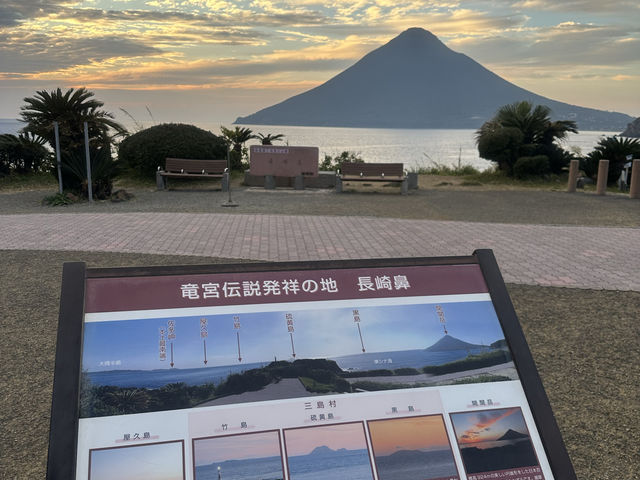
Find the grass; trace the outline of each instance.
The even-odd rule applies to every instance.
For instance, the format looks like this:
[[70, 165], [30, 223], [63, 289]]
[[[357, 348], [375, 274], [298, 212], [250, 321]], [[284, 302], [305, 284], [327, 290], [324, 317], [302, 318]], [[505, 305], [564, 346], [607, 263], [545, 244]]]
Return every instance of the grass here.
[[57, 178], [50, 173], [46, 172], [39, 172], [41, 173], [23, 174], [12, 174], [5, 176], [0, 176], [0, 192], [7, 192], [33, 190], [58, 189], [58, 183]]

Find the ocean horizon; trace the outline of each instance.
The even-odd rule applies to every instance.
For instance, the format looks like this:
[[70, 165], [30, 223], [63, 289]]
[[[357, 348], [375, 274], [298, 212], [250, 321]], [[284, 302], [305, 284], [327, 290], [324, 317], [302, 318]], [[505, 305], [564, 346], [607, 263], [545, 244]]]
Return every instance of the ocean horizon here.
[[[409, 171], [441, 165], [447, 166], [470, 165], [480, 170], [485, 170], [494, 164], [479, 157], [475, 140], [475, 129], [405, 129], [338, 127], [279, 126], [269, 125], [238, 125], [243, 128], [249, 128], [255, 133], [285, 135], [284, 141], [274, 143], [278, 145], [305, 146], [318, 146], [321, 162], [325, 155], [336, 156], [346, 151], [358, 154], [364, 161], [374, 163], [397, 162], [403, 163], [405, 169]], [[565, 149], [578, 149], [584, 156], [591, 151], [602, 137], [615, 135], [621, 132], [591, 131], [583, 131], [577, 134], [570, 134], [562, 144]], [[16, 134], [24, 124], [14, 119], [0, 119], [0, 134]], [[221, 123], [194, 122], [195, 125], [219, 136]], [[124, 121], [122, 122], [131, 132], [135, 132], [134, 125]], [[250, 140], [247, 145], [259, 144], [258, 140]], [[141, 122], [146, 129], [154, 124]], [[231, 123], [225, 125], [230, 127]]]

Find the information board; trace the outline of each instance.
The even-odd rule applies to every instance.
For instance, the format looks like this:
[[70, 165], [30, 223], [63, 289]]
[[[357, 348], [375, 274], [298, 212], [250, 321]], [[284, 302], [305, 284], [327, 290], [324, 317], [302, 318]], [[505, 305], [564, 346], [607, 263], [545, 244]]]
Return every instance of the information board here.
[[64, 265], [47, 479], [190, 480], [223, 479], [485, 480], [570, 480], [576, 477], [491, 250], [480, 250], [466, 257], [136, 268], [88, 269], [81, 262]]
[[252, 145], [250, 148], [250, 171], [251, 175], [260, 176], [270, 175], [276, 177], [295, 177], [301, 175], [307, 177], [317, 177], [318, 173], [319, 151], [318, 147], [288, 146], [274, 146]]

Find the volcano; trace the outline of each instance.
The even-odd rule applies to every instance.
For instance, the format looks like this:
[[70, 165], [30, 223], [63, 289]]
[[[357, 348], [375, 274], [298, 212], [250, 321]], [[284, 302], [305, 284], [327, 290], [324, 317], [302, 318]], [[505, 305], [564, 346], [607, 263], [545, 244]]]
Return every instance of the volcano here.
[[482, 345], [468, 343], [446, 334], [442, 338], [432, 345], [426, 348], [425, 351], [432, 352], [448, 351], [457, 350], [462, 350], [489, 349], [489, 347]]
[[387, 43], [366, 55], [352, 66], [317, 87], [245, 117], [237, 117], [236, 124], [385, 128], [442, 128], [475, 129], [491, 118], [501, 106], [524, 100], [551, 107], [553, 120], [566, 119], [575, 121], [580, 130], [622, 131], [634, 118], [624, 114], [581, 107], [551, 100], [519, 87], [493, 73], [466, 55], [452, 51], [433, 34], [421, 28], [410, 28]]

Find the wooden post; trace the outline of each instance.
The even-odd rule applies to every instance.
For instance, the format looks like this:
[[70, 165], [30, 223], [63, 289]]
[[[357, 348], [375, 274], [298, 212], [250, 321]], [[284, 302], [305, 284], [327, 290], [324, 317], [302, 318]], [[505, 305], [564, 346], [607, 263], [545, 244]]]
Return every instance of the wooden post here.
[[605, 195], [607, 186], [608, 176], [609, 160], [603, 160], [605, 159], [599, 161], [598, 171], [597, 178], [597, 184], [596, 195]]
[[567, 192], [571, 193], [575, 193], [577, 186], [577, 180], [579, 168], [579, 160], [575, 159], [570, 161], [569, 175]]
[[632, 171], [630, 185], [630, 190], [629, 195], [631, 199], [635, 199], [640, 198], [640, 159], [634, 159], [632, 166]]

